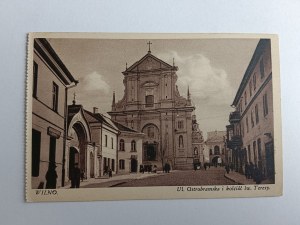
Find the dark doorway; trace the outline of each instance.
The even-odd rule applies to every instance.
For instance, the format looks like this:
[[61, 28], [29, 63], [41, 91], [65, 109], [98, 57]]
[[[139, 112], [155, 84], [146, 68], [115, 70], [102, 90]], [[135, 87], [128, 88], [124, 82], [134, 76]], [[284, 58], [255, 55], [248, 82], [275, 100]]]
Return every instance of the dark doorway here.
[[146, 153], [146, 160], [151, 161], [155, 161], [156, 159], [156, 146], [152, 144], [149, 144], [145, 147], [147, 148]]
[[212, 164], [215, 166], [219, 165], [218, 164], [218, 159], [221, 158], [217, 156], [212, 159]]
[[136, 173], [137, 171], [137, 167], [138, 163], [137, 165], [137, 160], [135, 159], [131, 159], [131, 172]]
[[94, 176], [94, 156], [92, 152], [90, 154], [90, 177], [93, 178]]
[[69, 157], [69, 179], [71, 179], [71, 174], [72, 174], [75, 167], [75, 163], [79, 163], [79, 154], [76, 148], [72, 147], [70, 148]]
[[271, 179], [273, 181], [275, 181], [275, 177], [274, 164], [274, 152], [273, 143], [271, 142], [265, 144], [266, 158], [266, 163], [267, 177]]

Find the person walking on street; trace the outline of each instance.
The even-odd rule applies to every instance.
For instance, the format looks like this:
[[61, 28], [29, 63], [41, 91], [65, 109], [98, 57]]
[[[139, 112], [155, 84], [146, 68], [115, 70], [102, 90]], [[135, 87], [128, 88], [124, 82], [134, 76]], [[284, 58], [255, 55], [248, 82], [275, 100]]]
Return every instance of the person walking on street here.
[[207, 165], [208, 164], [204, 163], [204, 169], [207, 170]]
[[225, 166], [225, 169], [227, 173], [228, 175], [230, 171], [230, 168], [228, 164]]
[[260, 170], [257, 166], [256, 164], [254, 167], [254, 176], [253, 180], [257, 183], [255, 184], [260, 184], [262, 180], [262, 175]]
[[72, 172], [71, 179], [71, 188], [79, 188], [80, 186], [81, 171], [80, 170], [78, 167], [78, 162], [77, 164], [76, 162], [75, 167]]
[[245, 175], [248, 180], [249, 178], [249, 166], [248, 161], [245, 166]]
[[48, 170], [46, 174], [46, 189], [56, 189], [57, 175], [57, 173], [55, 169], [56, 167], [55, 163], [50, 163]]
[[109, 169], [108, 175], [109, 173], [109, 178], [113, 177], [112, 176], [112, 169]]
[[254, 165], [251, 161], [249, 167], [249, 179], [253, 179], [254, 171]]

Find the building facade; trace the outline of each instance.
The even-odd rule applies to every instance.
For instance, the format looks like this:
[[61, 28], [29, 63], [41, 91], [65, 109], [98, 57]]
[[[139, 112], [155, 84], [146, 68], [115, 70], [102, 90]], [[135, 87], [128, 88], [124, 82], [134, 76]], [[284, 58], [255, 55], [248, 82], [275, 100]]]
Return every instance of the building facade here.
[[177, 76], [176, 72], [179, 68], [174, 65], [170, 65], [154, 56], [149, 49], [146, 55], [123, 72], [124, 78], [123, 82], [125, 87], [124, 96], [120, 101], [116, 102], [113, 96], [112, 111], [108, 113], [111, 115], [112, 120], [145, 134], [143, 141], [143, 164], [148, 164], [155, 165], [160, 169], [167, 161], [173, 168], [180, 169], [193, 169], [194, 150], [192, 143], [192, 113], [195, 109], [191, 103], [190, 94], [188, 93], [187, 98], [181, 97], [176, 84]]
[[273, 182], [275, 173], [274, 166], [274, 150], [273, 141], [274, 133], [273, 110], [272, 68], [271, 55], [271, 43], [269, 39], [261, 39], [258, 44], [247, 68], [232, 105], [236, 107], [236, 110], [230, 114], [229, 119], [230, 125], [227, 126], [227, 139], [228, 145], [232, 150], [234, 164], [237, 171], [244, 172], [245, 164], [251, 162], [259, 168], [263, 176]]
[[52, 181], [51, 187], [60, 187], [64, 182], [64, 155], [66, 139], [67, 96], [68, 89], [77, 84], [77, 82], [58, 56], [54, 50], [46, 39], [34, 39], [33, 69], [32, 92], [32, 137], [31, 172], [32, 182], [31, 184], [33, 189], [38, 188], [42, 189], [47, 187], [46, 175], [48, 171], [54, 168], [57, 174], [57, 180], [54, 185]]
[[119, 143], [118, 148], [118, 174], [138, 173], [140, 165], [144, 162], [142, 161], [143, 151], [143, 140], [144, 134], [136, 131], [121, 124], [117, 122], [113, 121], [113, 122], [116, 126], [120, 132], [118, 138]]
[[194, 164], [202, 166], [205, 160], [204, 157], [204, 141], [203, 137], [202, 132], [199, 128], [199, 124], [198, 124], [196, 119], [196, 115], [192, 115], [192, 146], [194, 154], [194, 158], [193, 162]]
[[213, 165], [223, 165], [229, 163], [227, 162], [226, 151], [227, 151], [226, 146], [225, 139], [226, 135], [226, 131], [210, 131], [212, 132], [207, 132], [207, 139], [205, 142], [206, 145], [209, 152], [209, 162]]

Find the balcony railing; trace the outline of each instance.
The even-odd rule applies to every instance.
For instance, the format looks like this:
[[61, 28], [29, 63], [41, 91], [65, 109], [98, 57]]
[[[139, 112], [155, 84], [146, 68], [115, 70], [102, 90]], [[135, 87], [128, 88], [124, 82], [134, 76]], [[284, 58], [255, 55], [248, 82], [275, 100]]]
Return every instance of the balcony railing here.
[[236, 135], [232, 136], [230, 140], [227, 140], [227, 147], [232, 149], [240, 147], [243, 145], [242, 139], [241, 135]]
[[229, 118], [229, 122], [232, 123], [236, 123], [240, 122], [241, 116], [239, 111], [234, 111], [236, 112], [231, 112]]

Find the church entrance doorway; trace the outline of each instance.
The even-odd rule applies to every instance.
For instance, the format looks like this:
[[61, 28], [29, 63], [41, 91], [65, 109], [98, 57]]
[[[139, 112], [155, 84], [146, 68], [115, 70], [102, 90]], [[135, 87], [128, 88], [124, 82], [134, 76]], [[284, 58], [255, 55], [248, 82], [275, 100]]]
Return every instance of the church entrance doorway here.
[[211, 164], [217, 167], [219, 165], [221, 165], [222, 161], [222, 160], [219, 156], [215, 156], [212, 160], [211, 162], [213, 163]]
[[144, 157], [146, 161], [154, 161], [156, 160], [157, 152], [157, 144], [147, 144], [146, 142], [145, 147], [145, 153]]

